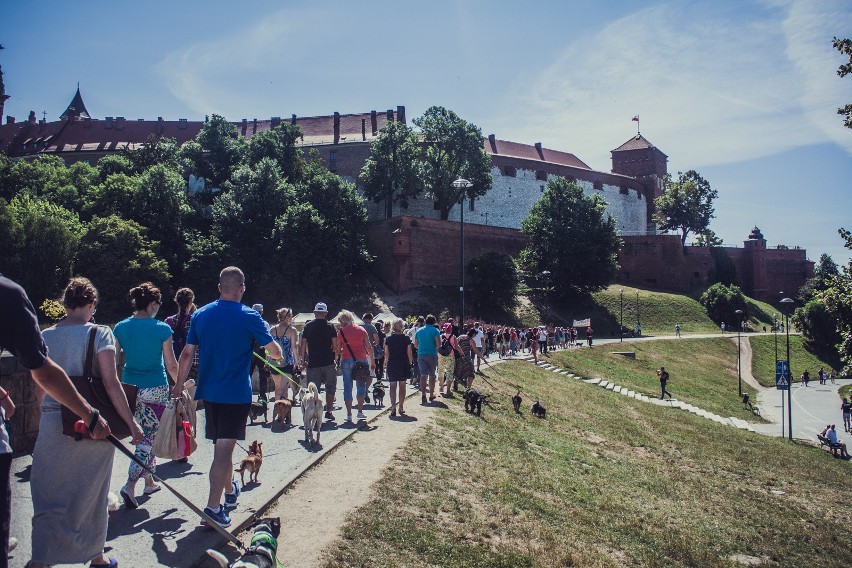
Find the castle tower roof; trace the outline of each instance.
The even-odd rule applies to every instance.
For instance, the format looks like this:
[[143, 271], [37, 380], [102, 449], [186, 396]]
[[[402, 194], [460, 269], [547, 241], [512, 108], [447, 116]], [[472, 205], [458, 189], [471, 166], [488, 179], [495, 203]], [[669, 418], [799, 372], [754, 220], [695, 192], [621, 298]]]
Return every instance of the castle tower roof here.
[[617, 148], [613, 150], [613, 152], [626, 151], [632, 150], [657, 149], [656, 146], [649, 142], [645, 137], [640, 134], [637, 134]]
[[86, 108], [81, 95], [79, 85], [78, 84], [76, 93], [66, 109], [59, 118], [64, 119], [70, 116], [74, 116], [82, 118], [91, 118]]
[[757, 226], [754, 226], [754, 227], [750, 233], [748, 238], [751, 240], [764, 240], [764, 236], [760, 230]]

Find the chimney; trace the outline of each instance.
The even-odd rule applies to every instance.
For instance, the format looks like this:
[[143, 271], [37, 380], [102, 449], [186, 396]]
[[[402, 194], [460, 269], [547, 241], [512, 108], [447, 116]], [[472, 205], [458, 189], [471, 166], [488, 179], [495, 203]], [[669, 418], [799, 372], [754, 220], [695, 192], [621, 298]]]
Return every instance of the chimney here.
[[[10, 97], [11, 96], [3, 94], [1, 95], [0, 96], [0, 121], [2, 121], [2, 119], [4, 111], [5, 103]], [[14, 123], [14, 117], [12, 123], [7, 122], [7, 124], [11, 124]], [[7, 119], [8, 121], [8, 116]]]
[[397, 108], [397, 121], [402, 123], [405, 124], [406, 122], [405, 107], [403, 106], [398, 105]]
[[386, 112], [387, 120], [389, 122], [393, 122], [394, 120], [393, 110], [392, 109], [388, 109]]
[[31, 124], [36, 124], [37, 120], [36, 121], [36, 116], [34, 111], [30, 111], [28, 118], [28, 123]]
[[178, 129], [185, 130], [187, 127], [188, 122], [186, 118], [179, 118], [178, 125]]
[[105, 118], [105, 129], [112, 129], [113, 127], [113, 117], [109, 116], [108, 116], [106, 117]]
[[7, 115], [6, 118], [6, 124], [15, 124], [15, 117], [10, 115]]
[[539, 142], [535, 142], [535, 147], [539, 156], [541, 160], [545, 160], [544, 159], [542, 148], [542, 144]]
[[295, 125], [296, 123], [296, 114], [292, 114], [291, 117], [291, 125]]
[[496, 138], [495, 134], [489, 134], [488, 137], [489, 143], [492, 153], [493, 154], [497, 154], [496, 139]]
[[281, 121], [281, 117], [277, 117], [273, 116], [272, 118], [271, 116], [271, 128], [275, 128], [280, 125]]
[[366, 119], [362, 117], [362, 141], [366, 141]]
[[340, 137], [340, 116], [339, 112], [334, 112], [333, 119], [333, 143], [338, 145]]
[[161, 116], [157, 118], [157, 133], [161, 135], [164, 131], [164, 122], [162, 117]]
[[116, 130], [123, 130], [125, 121], [125, 117], [116, 117], [115, 122], [115, 126]]
[[257, 133], [257, 120], [255, 117], [253, 120], [253, 129], [252, 133], [253, 135]]
[[377, 113], [374, 109], [371, 112], [371, 120], [372, 136], [376, 136], [377, 132]]
[[83, 119], [84, 124], [84, 128], [90, 128], [91, 126], [91, 118], [89, 117], [87, 117]]
[[243, 118], [241, 122], [241, 134], [244, 138], [245, 137], [247, 132], [247, 119]]

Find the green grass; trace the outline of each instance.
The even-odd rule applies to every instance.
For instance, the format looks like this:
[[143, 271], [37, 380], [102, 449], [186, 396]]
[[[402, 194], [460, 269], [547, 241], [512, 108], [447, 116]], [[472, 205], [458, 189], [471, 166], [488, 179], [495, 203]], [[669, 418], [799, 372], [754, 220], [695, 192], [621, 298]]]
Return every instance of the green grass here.
[[[791, 567], [845, 566], [852, 562], [846, 525], [852, 513], [852, 501], [837, 496], [846, 494], [852, 480], [850, 465], [814, 447], [726, 427], [687, 413], [635, 401], [519, 362], [501, 364], [499, 389], [508, 391], [510, 382], [524, 389], [523, 414], [514, 415], [508, 396], [495, 396], [480, 418], [462, 413], [460, 399], [451, 400], [432, 425], [419, 430], [384, 473], [370, 502], [352, 513], [338, 541], [331, 548], [325, 566], [487, 567], [644, 566], [734, 567], [733, 555], [740, 554]], [[547, 420], [534, 419], [529, 412], [531, 400], [539, 397], [548, 410]]]
[[[798, 380], [804, 370], [808, 370], [813, 381], [818, 379], [817, 371], [822, 366], [827, 373], [833, 368], [838, 370], [843, 367], [836, 352], [826, 353], [818, 353], [811, 349], [799, 335], [790, 335], [790, 350], [791, 372], [793, 380]], [[752, 372], [755, 378], [764, 386], [775, 386], [775, 339], [772, 334], [755, 336], [749, 338], [753, 352], [752, 367]], [[786, 359], [786, 336], [779, 333], [777, 336], [778, 354], [779, 359]]]
[[[723, 416], [733, 416], [748, 420], [756, 419], [751, 412], [744, 408], [738, 394], [737, 361], [737, 345], [729, 339], [720, 337], [711, 339], [690, 339], [637, 342], [602, 345], [589, 349], [564, 350], [553, 353], [550, 358], [557, 365], [584, 377], [600, 377], [635, 391], [652, 396], [659, 396], [660, 390], [656, 370], [663, 365], [671, 375], [667, 388], [677, 399]], [[611, 354], [616, 351], [635, 352], [635, 359]], [[756, 401], [755, 390], [744, 382], [743, 389]]]

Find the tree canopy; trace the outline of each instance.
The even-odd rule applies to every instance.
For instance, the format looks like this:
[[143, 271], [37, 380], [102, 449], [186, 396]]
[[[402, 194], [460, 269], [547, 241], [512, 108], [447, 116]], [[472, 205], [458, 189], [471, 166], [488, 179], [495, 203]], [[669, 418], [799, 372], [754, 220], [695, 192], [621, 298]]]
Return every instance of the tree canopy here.
[[655, 214], [655, 221], [663, 231], [676, 230], [681, 231], [681, 240], [684, 247], [690, 231], [706, 235], [709, 227], [710, 221], [715, 217], [713, 203], [718, 194], [703, 177], [692, 169], [684, 173], [678, 172], [677, 179], [672, 179], [671, 175], [667, 174], [663, 192], [654, 202], [657, 210]]
[[565, 299], [602, 289], [612, 282], [618, 271], [617, 255], [621, 242], [617, 234], [614, 220], [605, 213], [606, 204], [596, 195], [589, 197], [584, 194], [580, 185], [562, 178], [550, 179], [541, 198], [532, 208], [520, 227], [530, 244], [521, 252], [520, 265], [527, 279], [534, 279], [545, 271], [549, 273], [553, 286], [553, 291], [557, 298]]
[[[748, 305], [740, 288], [734, 284], [728, 285], [717, 283], [709, 287], [700, 297], [699, 302], [704, 308], [711, 320], [718, 324], [725, 323], [728, 329], [736, 329], [740, 322], [748, 320]], [[737, 309], [743, 312], [741, 316], [735, 313]]]
[[[844, 56], [849, 58], [847, 62], [840, 65], [837, 71], [838, 76], [842, 78], [851, 73], [852, 73], [852, 40], [848, 39], [839, 39], [835, 36], [832, 41], [834, 48]], [[843, 107], [838, 108], [837, 113], [844, 117], [844, 125], [848, 128], [852, 128], [852, 104], [848, 104]]]
[[468, 263], [466, 270], [468, 276], [467, 285], [471, 292], [469, 296], [475, 313], [480, 314], [480, 317], [500, 318], [503, 314], [514, 310], [518, 302], [517, 288], [519, 283], [518, 272], [513, 259], [505, 253], [491, 251], [479, 256]]
[[401, 122], [389, 122], [378, 134], [377, 138], [371, 143], [370, 154], [360, 173], [360, 178], [364, 184], [364, 196], [376, 203], [385, 202], [385, 218], [391, 218], [393, 211], [393, 203], [399, 203], [405, 209], [408, 205], [408, 200], [419, 195], [423, 187], [423, 165], [421, 160], [422, 150], [415, 131]]
[[[846, 365], [844, 370], [845, 374], [852, 374], [852, 259], [848, 264], [842, 268], [841, 274], [832, 277], [827, 289], [816, 294], [817, 300], [824, 303], [837, 317], [837, 324], [836, 329], [840, 336], [840, 341], [838, 348], [841, 359]], [[839, 233], [845, 242], [843, 246], [852, 251], [852, 233], [845, 229], [840, 228]]]

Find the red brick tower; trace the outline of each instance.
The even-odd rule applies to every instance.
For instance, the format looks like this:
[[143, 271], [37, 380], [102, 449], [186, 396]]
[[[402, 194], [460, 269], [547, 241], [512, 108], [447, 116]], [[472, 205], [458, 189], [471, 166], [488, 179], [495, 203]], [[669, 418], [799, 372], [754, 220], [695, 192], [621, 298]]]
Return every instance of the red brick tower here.
[[667, 173], [667, 156], [639, 133], [611, 152], [612, 156], [612, 173], [629, 176], [637, 179], [643, 187], [643, 192], [646, 198], [647, 216], [647, 234], [656, 234], [656, 226], [653, 222], [654, 205], [653, 200], [662, 193], [665, 177]]

